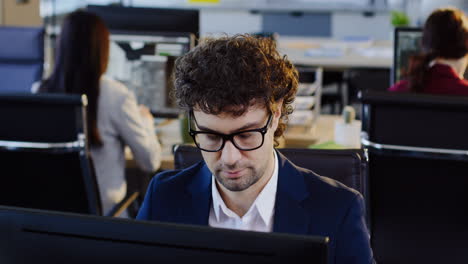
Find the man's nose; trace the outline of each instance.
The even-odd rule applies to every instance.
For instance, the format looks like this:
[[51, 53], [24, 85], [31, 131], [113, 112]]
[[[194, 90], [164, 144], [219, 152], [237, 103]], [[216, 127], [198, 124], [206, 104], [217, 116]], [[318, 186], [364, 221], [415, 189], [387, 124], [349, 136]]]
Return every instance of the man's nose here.
[[229, 140], [226, 140], [224, 148], [220, 151], [222, 151], [221, 155], [221, 159], [223, 163], [224, 164], [230, 166], [228, 165], [233, 165], [241, 158], [241, 154], [240, 150], [235, 147], [233, 143]]

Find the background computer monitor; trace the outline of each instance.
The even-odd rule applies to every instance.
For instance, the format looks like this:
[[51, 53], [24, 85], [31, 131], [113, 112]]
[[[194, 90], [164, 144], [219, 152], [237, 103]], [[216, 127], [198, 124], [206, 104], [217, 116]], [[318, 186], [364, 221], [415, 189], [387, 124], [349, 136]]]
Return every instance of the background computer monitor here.
[[123, 83], [136, 94], [138, 103], [146, 105], [154, 115], [166, 117], [177, 117], [179, 110], [173, 97], [173, 71], [176, 58], [191, 50], [195, 46], [199, 35], [199, 10], [148, 8], [141, 8], [117, 6], [103, 6], [89, 5], [87, 9], [101, 17], [109, 28], [111, 35], [110, 55], [107, 75]]
[[419, 54], [422, 49], [421, 43], [422, 39], [422, 29], [414, 27], [396, 27], [394, 31], [394, 55], [392, 71], [392, 77], [391, 79], [393, 84], [401, 80], [404, 74], [408, 70], [409, 62], [409, 58], [413, 55]]
[[56, 212], [0, 206], [0, 263], [8, 263], [170, 263], [224, 263], [306, 263], [323, 264], [327, 263], [328, 241], [327, 237], [304, 236], [274, 233], [264, 233], [224, 229], [201, 226], [142, 221]]
[[199, 37], [199, 10], [195, 9], [181, 9], [159, 8], [148, 8], [121, 6], [117, 6], [113, 5], [109, 6], [93, 5], [88, 5], [86, 9], [100, 16], [105, 22], [107, 26], [111, 31], [116, 30], [150, 32], [154, 31], [161, 32], [184, 32], [193, 33], [197, 40]]
[[149, 32], [143, 34], [133, 31], [111, 31], [110, 42], [110, 51], [109, 62], [106, 75], [111, 77], [125, 84], [136, 96], [138, 103], [145, 105], [149, 108], [154, 115], [173, 115], [174, 117], [178, 115], [179, 110], [172, 95], [174, 86], [173, 81], [173, 75], [175, 60], [180, 56], [192, 49], [194, 45], [194, 35], [189, 33]]
[[[394, 55], [392, 71], [392, 75], [391, 79], [392, 81], [391, 85], [403, 79], [403, 73], [408, 69], [410, 56], [420, 53], [422, 50], [422, 34], [423, 36], [422, 28], [412, 27], [396, 27], [394, 33]], [[468, 79], [468, 71], [465, 71], [464, 76], [465, 79]]]

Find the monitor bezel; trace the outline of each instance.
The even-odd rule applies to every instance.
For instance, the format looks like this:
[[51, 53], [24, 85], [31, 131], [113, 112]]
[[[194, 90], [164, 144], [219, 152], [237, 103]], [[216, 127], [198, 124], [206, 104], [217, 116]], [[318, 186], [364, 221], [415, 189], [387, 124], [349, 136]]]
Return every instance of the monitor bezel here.
[[400, 32], [422, 32], [422, 28], [420, 27], [395, 27], [394, 31], [393, 40], [393, 64], [391, 69], [392, 71], [391, 85], [394, 85], [397, 81], [397, 73], [396, 68], [398, 64], [398, 47]]
[[[53, 252], [61, 251], [56, 248], [50, 248], [40, 249], [39, 254], [34, 242], [42, 245], [57, 244], [55, 237], [60, 241], [60, 249], [69, 253], [77, 254], [77, 259], [86, 258], [86, 248], [90, 246], [83, 244], [81, 248], [67, 246], [67, 238], [70, 244], [76, 244], [78, 239], [84, 241], [78, 243], [93, 243], [92, 246], [102, 245], [92, 249], [100, 253], [100, 257], [109, 256], [108, 247], [113, 243], [120, 243], [119, 247], [129, 244], [133, 247], [143, 247], [147, 250], [156, 251], [166, 250], [170, 247], [174, 250], [187, 249], [189, 253], [195, 251], [199, 258], [201, 252], [213, 252], [213, 254], [232, 254], [242, 256], [272, 257], [277, 260], [292, 257], [298, 252], [306, 253], [312, 248], [316, 249], [324, 259], [319, 264], [325, 263], [328, 257], [329, 237], [280, 233], [271, 233], [215, 228], [207, 226], [176, 223], [149, 221], [136, 221], [132, 219], [127, 219], [34, 209], [4, 206], [0, 206], [0, 246], [0, 255], [2, 259], [31, 258], [31, 256], [16, 256], [14, 251], [24, 251], [21, 247], [36, 248], [31, 253], [40, 262], [42, 255], [48, 259]], [[128, 254], [120, 252], [122, 258], [127, 258], [136, 250]], [[219, 263], [219, 259], [214, 258], [212, 263]], [[43, 235], [46, 241], [37, 237]], [[19, 248], [14, 248], [16, 244]]]
[[[184, 45], [187, 44], [188, 50], [184, 53], [179, 56], [174, 57], [179, 57], [184, 55], [189, 52], [195, 47], [196, 43], [196, 37], [194, 33], [190, 32], [184, 32], [152, 31], [142, 31], [122, 30], [114, 29], [110, 31], [110, 41], [114, 41], [116, 37], [121, 36], [130, 36], [135, 37], [136, 41], [139, 38], [147, 38], [149, 39], [153, 37], [179, 38], [186, 38], [190, 41], [187, 43], [179, 43]], [[165, 109], [161, 111], [153, 109], [153, 107], [146, 105], [149, 109], [152, 115], [156, 117], [171, 118], [178, 118], [181, 111], [177, 106], [171, 107], [164, 105]], [[168, 97], [171, 96], [172, 91], [166, 94], [167, 98]], [[165, 87], [166, 90], [169, 87]], [[166, 101], [170, 99], [166, 98]]]

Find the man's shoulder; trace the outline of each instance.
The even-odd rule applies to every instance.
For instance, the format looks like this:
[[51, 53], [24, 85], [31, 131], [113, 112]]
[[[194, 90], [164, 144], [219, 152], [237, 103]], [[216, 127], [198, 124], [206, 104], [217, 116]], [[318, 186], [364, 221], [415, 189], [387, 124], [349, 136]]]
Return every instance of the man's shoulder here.
[[187, 168], [180, 170], [170, 170], [164, 171], [159, 173], [152, 179], [150, 188], [153, 190], [156, 189], [162, 190], [166, 190], [170, 191], [176, 188], [180, 191], [180, 187], [187, 186], [194, 180], [194, 175], [200, 173], [200, 171], [204, 165], [204, 162], [200, 162]]
[[357, 196], [362, 196], [358, 191], [352, 188], [347, 186], [339, 181], [326, 176], [327, 175], [320, 175], [311, 170], [304, 168], [295, 166], [299, 173], [303, 176], [306, 187], [309, 191], [315, 195], [325, 196], [328, 198], [334, 198], [331, 200], [339, 200], [343, 199], [348, 200], [356, 197]]
[[299, 172], [303, 179], [305, 189], [307, 194], [302, 201], [302, 206], [315, 215], [321, 215], [323, 219], [327, 219], [325, 226], [337, 226], [348, 213], [351, 210], [361, 210], [364, 206], [365, 203], [364, 198], [358, 191], [334, 179], [324, 176], [322, 176], [308, 169], [297, 167]]

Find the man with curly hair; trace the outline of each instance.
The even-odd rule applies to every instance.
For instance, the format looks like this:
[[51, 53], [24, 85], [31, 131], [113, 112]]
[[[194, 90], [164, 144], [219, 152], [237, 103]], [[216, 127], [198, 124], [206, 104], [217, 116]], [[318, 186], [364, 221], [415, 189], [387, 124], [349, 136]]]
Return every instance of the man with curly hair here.
[[175, 71], [175, 96], [180, 106], [189, 113], [189, 132], [205, 160], [182, 171], [165, 171], [154, 177], [149, 187], [137, 219], [162, 221], [255, 231], [327, 236], [330, 238], [330, 263], [372, 263], [373, 259], [369, 241], [369, 234], [365, 224], [363, 198], [359, 193], [334, 180], [320, 176], [311, 171], [296, 166], [275, 149], [279, 137], [283, 134], [288, 115], [292, 112], [292, 105], [298, 87], [298, 72], [287, 58], [280, 56], [273, 41], [244, 35], [208, 39], [191, 51], [177, 60]]

